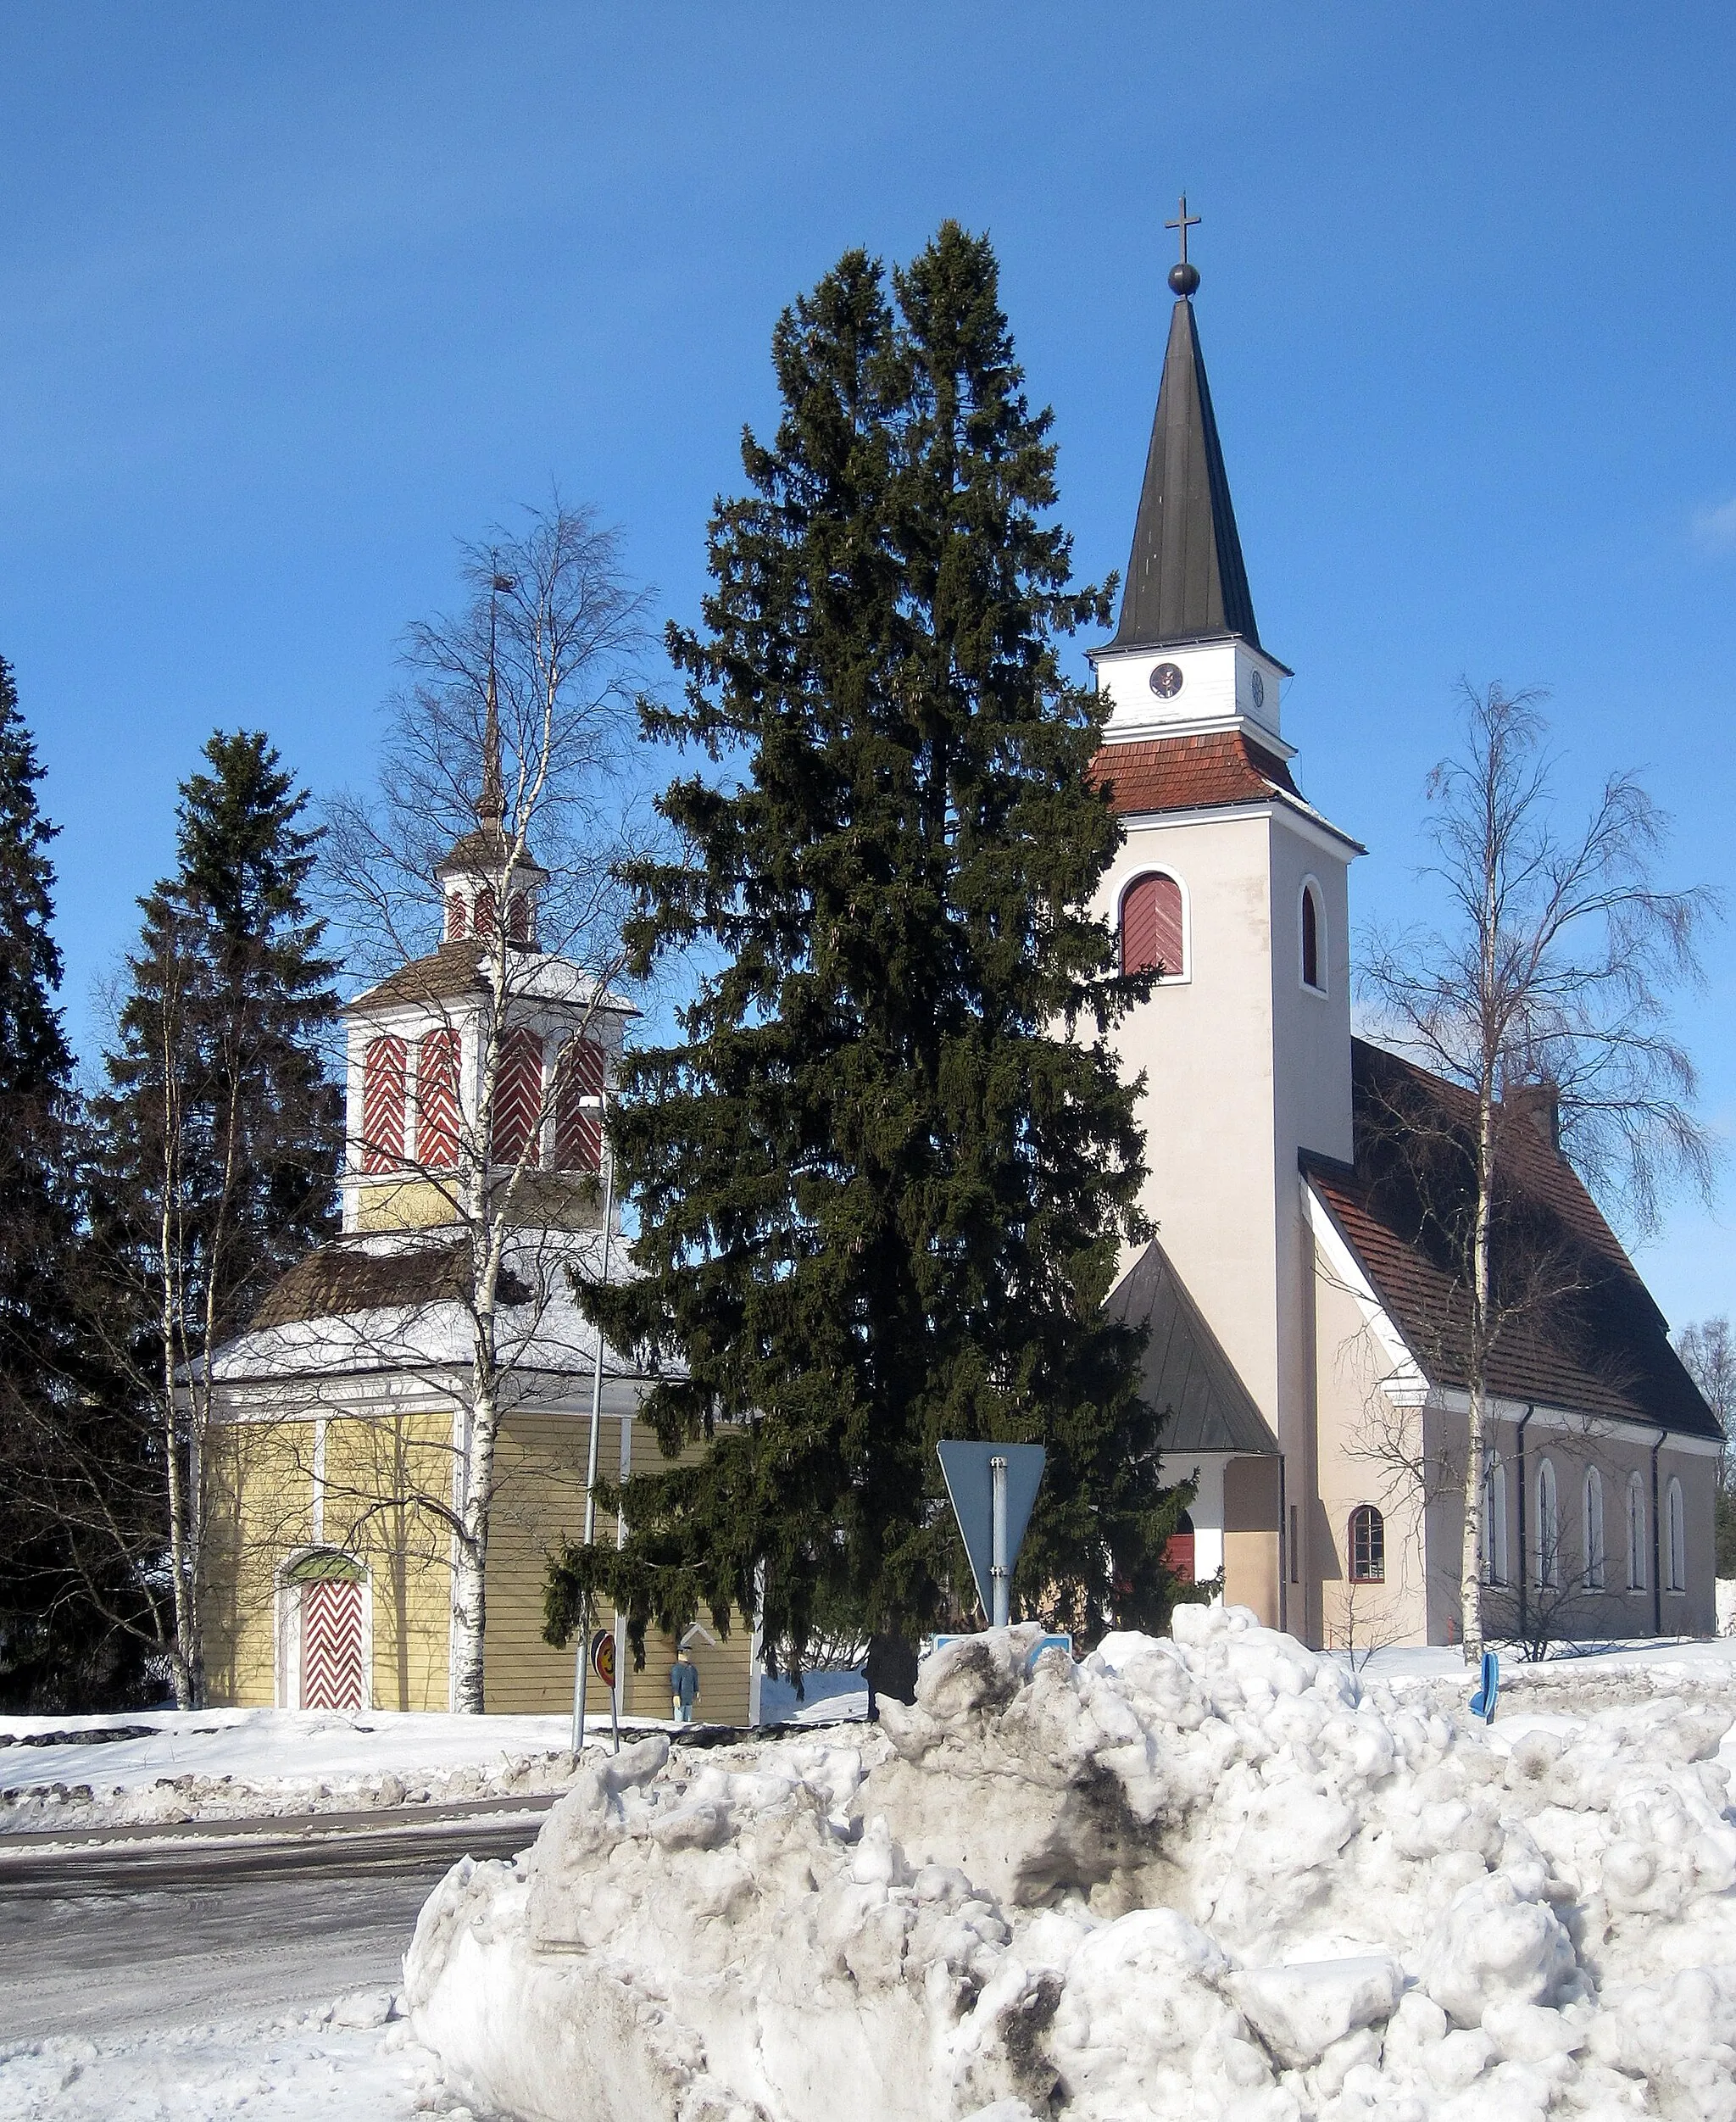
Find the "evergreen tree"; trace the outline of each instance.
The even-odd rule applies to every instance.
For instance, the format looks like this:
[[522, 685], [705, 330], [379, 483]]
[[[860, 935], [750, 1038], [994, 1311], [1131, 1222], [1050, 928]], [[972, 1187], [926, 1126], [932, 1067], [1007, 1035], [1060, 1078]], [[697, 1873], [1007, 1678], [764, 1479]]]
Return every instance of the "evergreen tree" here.
[[263, 734], [216, 732], [203, 749], [209, 771], [194, 773], [181, 788], [177, 872], [140, 901], [144, 918], [106, 1067], [108, 1089], [92, 1101], [92, 1252], [107, 1348], [120, 1392], [155, 1434], [161, 1498], [158, 1521], [172, 1598], [154, 1607], [151, 1625], [183, 1703], [198, 1699], [202, 1656], [198, 1598], [206, 1389], [197, 1361], [246, 1322], [270, 1283], [332, 1229], [342, 1124], [338, 1098], [323, 1068], [320, 1044], [336, 1019], [335, 964], [322, 953], [324, 923], [310, 914], [305, 896], [320, 833], [300, 823], [308, 802]]
[[[54, 871], [47, 850], [57, 829], [42, 816], [36, 789], [42, 776], [8, 664], [0, 658], [0, 1700], [13, 1707], [82, 1707], [96, 1690], [125, 1686], [109, 1627], [81, 1577], [79, 1550], [61, 1511], [69, 1472], [84, 1453], [91, 1414], [80, 1387], [69, 1272], [76, 1234], [73, 1067], [54, 996], [63, 963], [52, 933]], [[112, 1568], [101, 1582], [104, 1592], [117, 1589]]]
[[1111, 1621], [1151, 1624], [1164, 1612], [1163, 1548], [1181, 1504], [1160, 1485], [1157, 1416], [1138, 1400], [1138, 1334], [1102, 1316], [1122, 1243], [1142, 1239], [1143, 1145], [1104, 1033], [1144, 983], [1117, 979], [1110, 931], [1082, 911], [1118, 846], [1119, 825], [1089, 773], [1103, 721], [1095, 696], [1063, 677], [1056, 643], [1082, 623], [1107, 624], [1110, 593], [1071, 586], [1068, 537], [1044, 518], [1056, 500], [1049, 415], [1028, 410], [987, 242], [949, 224], [887, 290], [882, 268], [856, 250], [780, 320], [772, 348], [783, 413], [772, 445], [743, 438], [748, 491], [714, 515], [704, 632], [669, 629], [685, 704], [642, 710], [648, 734], [696, 747], [739, 778], [678, 778], [660, 801], [693, 860], [636, 869], [635, 972], [697, 944], [716, 966], [683, 1015], [684, 1042], [632, 1056], [610, 1129], [620, 1184], [638, 1202], [635, 1280], [584, 1296], [615, 1346], [643, 1349], [661, 1372], [645, 1406], [666, 1453], [705, 1436], [701, 1462], [637, 1474], [625, 1484], [626, 1548], [568, 1550], [550, 1574], [550, 1631], [570, 1630], [595, 1590], [612, 1593], [642, 1650], [644, 1629], [760, 1607], [766, 1642], [798, 1663], [817, 1609], [854, 1611], [863, 1629], [921, 1628], [968, 1582], [934, 1456], [940, 1438], [1040, 1440], [1049, 1466], [1015, 1589], [1023, 1605], [1092, 1639]]

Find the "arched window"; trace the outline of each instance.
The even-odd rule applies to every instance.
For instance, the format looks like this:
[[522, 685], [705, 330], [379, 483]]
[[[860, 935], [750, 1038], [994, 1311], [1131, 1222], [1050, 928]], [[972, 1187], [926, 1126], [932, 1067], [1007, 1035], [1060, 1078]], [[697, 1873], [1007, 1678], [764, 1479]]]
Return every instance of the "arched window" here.
[[1121, 968], [1125, 975], [1157, 969], [1165, 979], [1180, 979], [1187, 975], [1185, 918], [1181, 884], [1172, 876], [1159, 873], [1138, 877], [1122, 894], [1120, 915]]
[[1636, 1471], [1628, 1483], [1627, 1512], [1628, 1537], [1628, 1587], [1632, 1591], [1644, 1590], [1646, 1584], [1646, 1522], [1643, 1478]]
[[520, 944], [529, 944], [531, 940], [531, 908], [528, 894], [522, 891], [513, 893], [509, 901], [507, 929], [509, 940]]
[[492, 1118], [492, 1162], [499, 1167], [516, 1166], [521, 1159], [532, 1167], [539, 1163], [542, 1091], [542, 1043], [539, 1035], [523, 1027], [509, 1031], [502, 1043]]
[[559, 1170], [597, 1172], [601, 1167], [604, 1055], [602, 1048], [593, 1042], [575, 1036], [566, 1041], [561, 1050], [555, 1096], [555, 1165]]
[[1190, 1515], [1184, 1512], [1166, 1543], [1164, 1561], [1165, 1570], [1171, 1578], [1178, 1583], [1190, 1585], [1196, 1581], [1196, 1547], [1195, 1529]]
[[1560, 1525], [1555, 1473], [1551, 1462], [1545, 1457], [1539, 1462], [1537, 1488], [1536, 1521], [1536, 1581], [1540, 1589], [1555, 1588], [1559, 1581]]
[[445, 902], [445, 941], [464, 940], [466, 931], [466, 903], [461, 891], [448, 894]]
[[1299, 907], [1300, 929], [1300, 975], [1303, 985], [1317, 993], [1325, 993], [1327, 983], [1323, 903], [1318, 887], [1311, 878], [1303, 885]]
[[1605, 1559], [1603, 1496], [1600, 1474], [1594, 1467], [1586, 1473], [1583, 1501], [1583, 1585], [1588, 1590], [1601, 1590], [1605, 1588]]
[[1666, 1542], [1665, 1585], [1672, 1593], [1684, 1592], [1687, 1587], [1687, 1568], [1684, 1498], [1679, 1479], [1672, 1477], [1667, 1487], [1666, 1522]]
[[1494, 1586], [1504, 1586], [1508, 1581], [1507, 1489], [1505, 1468], [1498, 1455], [1491, 1455], [1485, 1479], [1483, 1504], [1483, 1573], [1484, 1581]]
[[495, 892], [491, 885], [485, 884], [476, 893], [472, 933], [479, 939], [488, 939], [495, 935], [498, 925], [498, 902]]
[[1384, 1581], [1384, 1531], [1383, 1514], [1372, 1505], [1361, 1505], [1352, 1512], [1349, 1521], [1349, 1580], [1358, 1583]]
[[459, 1134], [459, 1033], [454, 1028], [444, 1028], [426, 1034], [419, 1044], [416, 1077], [417, 1097], [416, 1158], [419, 1164], [431, 1170], [449, 1170], [457, 1166]]
[[364, 1061], [362, 1167], [365, 1172], [390, 1170], [401, 1164], [404, 1150], [407, 1044], [402, 1038], [383, 1034], [368, 1042]]

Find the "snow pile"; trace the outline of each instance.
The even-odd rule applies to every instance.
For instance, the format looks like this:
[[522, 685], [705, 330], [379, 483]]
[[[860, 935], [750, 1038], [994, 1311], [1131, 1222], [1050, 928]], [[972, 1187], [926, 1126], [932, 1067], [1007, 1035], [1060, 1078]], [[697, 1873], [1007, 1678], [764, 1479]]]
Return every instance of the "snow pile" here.
[[333, 1813], [547, 1793], [564, 1789], [570, 1779], [570, 1723], [565, 1718], [243, 1710], [153, 1713], [122, 1718], [0, 1718], [0, 1839], [10, 1834]]
[[548, 2122], [921, 2122], [1326, 2118], [1503, 2122], [1548, 2114], [1656, 2113], [1699, 2122], [1736, 2122], [1736, 1846], [1717, 1751], [1728, 1716], [1666, 1697], [1602, 1710], [1572, 1733], [1528, 1730], [1509, 1749], [1469, 1720], [1413, 1708], [1235, 1610], [1182, 1608], [1174, 1641], [1114, 1636], [1078, 1667], [1021, 1628], [955, 1642], [926, 1663], [915, 1708], [886, 1706], [881, 1733], [857, 1746], [788, 1740], [737, 1758], [683, 1762], [655, 1737], [585, 1773], [515, 1863], [459, 1863], [425, 1908], [405, 1969], [410, 2023], [467, 2099]]

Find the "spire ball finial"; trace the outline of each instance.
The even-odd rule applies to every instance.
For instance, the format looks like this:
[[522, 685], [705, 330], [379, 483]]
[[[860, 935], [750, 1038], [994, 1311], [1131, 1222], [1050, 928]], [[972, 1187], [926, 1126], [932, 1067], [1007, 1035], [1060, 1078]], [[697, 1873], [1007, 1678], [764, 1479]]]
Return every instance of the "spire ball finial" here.
[[1168, 284], [1177, 296], [1182, 298], [1191, 297], [1199, 286], [1200, 276], [1198, 268], [1189, 261], [1182, 260], [1171, 268], [1168, 275]]

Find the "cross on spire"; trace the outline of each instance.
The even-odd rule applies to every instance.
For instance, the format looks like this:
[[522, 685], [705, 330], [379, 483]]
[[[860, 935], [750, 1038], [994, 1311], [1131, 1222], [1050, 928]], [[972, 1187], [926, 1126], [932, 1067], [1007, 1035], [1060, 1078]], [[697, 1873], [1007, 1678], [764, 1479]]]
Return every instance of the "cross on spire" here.
[[1201, 217], [1188, 214], [1186, 195], [1183, 192], [1179, 201], [1177, 218], [1165, 222], [1166, 228], [1178, 231], [1180, 258], [1168, 274], [1169, 285], [1177, 296], [1182, 298], [1191, 296], [1199, 284], [1199, 270], [1188, 258], [1188, 237], [1189, 228], [1200, 226]]
[[1165, 222], [1166, 228], [1177, 230], [1179, 233], [1179, 262], [1184, 265], [1188, 263], [1188, 233], [1189, 228], [1201, 225], [1201, 217], [1188, 215], [1185, 192], [1180, 197], [1177, 219]]

